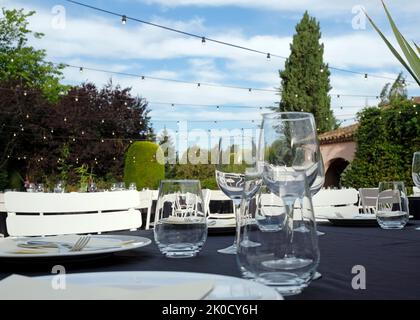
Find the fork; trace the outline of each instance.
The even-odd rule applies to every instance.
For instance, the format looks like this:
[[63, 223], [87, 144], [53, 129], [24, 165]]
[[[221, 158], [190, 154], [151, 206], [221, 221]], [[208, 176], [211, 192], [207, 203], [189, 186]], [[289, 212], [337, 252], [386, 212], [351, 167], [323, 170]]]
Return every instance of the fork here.
[[20, 244], [19, 247], [35, 249], [40, 248], [56, 248], [60, 249], [64, 247], [64, 248], [68, 249], [69, 252], [75, 252], [80, 251], [84, 248], [85, 248], [88, 243], [90, 240], [90, 236], [81, 236], [76, 242], [74, 245], [71, 245], [63, 243], [48, 242], [40, 241], [31, 241], [27, 243], [29, 244]]
[[81, 236], [69, 251], [70, 252], [82, 251], [86, 246], [90, 240], [90, 236]]

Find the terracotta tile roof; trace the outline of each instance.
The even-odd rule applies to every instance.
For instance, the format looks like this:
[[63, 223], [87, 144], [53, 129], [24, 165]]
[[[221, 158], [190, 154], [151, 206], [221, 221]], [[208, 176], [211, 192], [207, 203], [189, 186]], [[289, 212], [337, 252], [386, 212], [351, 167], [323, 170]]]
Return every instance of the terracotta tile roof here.
[[352, 125], [327, 132], [324, 133], [319, 135], [319, 138], [320, 144], [326, 144], [335, 143], [339, 142], [352, 141], [355, 133], [359, 125], [358, 123]]

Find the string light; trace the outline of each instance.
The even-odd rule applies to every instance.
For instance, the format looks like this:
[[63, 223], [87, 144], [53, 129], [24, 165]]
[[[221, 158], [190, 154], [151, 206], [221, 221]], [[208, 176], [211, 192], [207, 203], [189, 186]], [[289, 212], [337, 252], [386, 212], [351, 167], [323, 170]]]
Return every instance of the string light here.
[[365, 80], [366, 79], [368, 78], [368, 74], [366, 72], [364, 75]]
[[122, 19], [122, 23], [124, 26], [127, 22], [127, 18], [126, 15], [123, 15], [121, 21]]
[[79, 69], [80, 73], [83, 73], [83, 67], [80, 67]]
[[[274, 56], [285, 60], [288, 58], [282, 55], [272, 54], [266, 53], [266, 52], [243, 46], [215, 39], [205, 38], [206, 40], [222, 45], [229, 46], [234, 48], [248, 51], [260, 54], [264, 54], [268, 57]], [[169, 31], [180, 34], [185, 35], [196, 38], [203, 38], [203, 36], [187, 32], [166, 26], [155, 23], [149, 22], [141, 19], [130, 17], [130, 19], [137, 22]], [[73, 0], [65, 0], [68, 2], [94, 10], [105, 13], [115, 16], [122, 16], [119, 13], [97, 7], [83, 3]], [[362, 72], [350, 70], [329, 66], [330, 69], [342, 72], [346, 72], [356, 74], [363, 74]], [[395, 80], [395, 78], [385, 76], [377, 75], [370, 75], [373, 77], [385, 79]], [[412, 83], [416, 82], [410, 81]], [[318, 49], [321, 50], [321, 48]]]
[[269, 60], [271, 59], [271, 54], [269, 53], [268, 52], [266, 57], [268, 61]]
[[201, 41], [203, 45], [206, 43], [206, 38], [204, 37], [203, 36]]

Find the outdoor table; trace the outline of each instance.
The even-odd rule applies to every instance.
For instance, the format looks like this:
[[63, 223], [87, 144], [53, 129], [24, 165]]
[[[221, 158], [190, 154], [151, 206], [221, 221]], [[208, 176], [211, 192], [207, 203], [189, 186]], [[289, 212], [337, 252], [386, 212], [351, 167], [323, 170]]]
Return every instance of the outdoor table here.
[[[322, 278], [313, 282], [302, 294], [285, 298], [289, 299], [420, 299], [420, 232], [414, 229], [420, 226], [420, 222], [412, 221], [402, 230], [383, 230], [378, 227], [342, 227], [327, 225], [320, 225], [319, 230], [327, 234], [319, 237], [321, 260], [318, 271], [322, 274]], [[159, 251], [154, 241], [151, 245], [100, 259], [84, 260], [73, 262], [61, 262], [58, 264], [65, 265], [67, 273], [86, 272], [139, 271], [176, 271], [210, 273], [240, 277], [240, 273], [237, 265], [235, 256], [217, 253], [217, 249], [223, 248], [232, 243], [233, 234], [223, 234], [219, 235], [209, 235], [204, 247], [199, 256], [193, 258], [177, 259], [165, 258]], [[52, 262], [37, 264], [22, 263], [18, 264], [10, 264], [3, 261], [0, 264], [0, 280], [13, 273], [31, 276], [38, 276], [51, 274], [51, 268], [58, 262]], [[356, 264], [364, 267], [366, 271], [366, 290], [356, 290], [352, 288], [352, 280], [354, 276], [352, 269]], [[153, 230], [140, 230], [130, 234], [153, 238]]]

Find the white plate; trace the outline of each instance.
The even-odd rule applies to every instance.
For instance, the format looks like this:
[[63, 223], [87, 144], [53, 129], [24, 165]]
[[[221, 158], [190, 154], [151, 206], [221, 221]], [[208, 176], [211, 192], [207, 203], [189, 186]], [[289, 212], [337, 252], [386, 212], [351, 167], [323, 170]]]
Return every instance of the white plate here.
[[[36, 241], [59, 242], [74, 244], [80, 236], [76, 235], [64, 235], [62, 236], [34, 237], [11, 237], [0, 239], [0, 258], [26, 259], [37, 258], [53, 258], [82, 256], [97, 255], [117, 252], [130, 250], [142, 247], [150, 244], [151, 240], [147, 238], [135, 236], [115, 235], [91, 235], [91, 238], [87, 246], [81, 251], [70, 252], [65, 249], [61, 250], [53, 248], [49, 249], [36, 249], [36, 253], [16, 253], [16, 251], [27, 250], [16, 246], [20, 243], [24, 243], [27, 241]], [[131, 242], [126, 244], [120, 245], [125, 242]]]
[[[100, 287], [113, 287], [131, 290], [136, 290], [174, 284], [179, 284], [196, 281], [209, 280], [214, 283], [214, 289], [206, 296], [206, 300], [283, 300], [282, 296], [274, 289], [252, 281], [234, 277], [202, 273], [174, 272], [161, 272], [149, 271], [145, 272], [134, 271], [130, 272], [112, 272], [90, 273], [66, 274], [66, 283], [76, 285], [91, 285], [100, 289]], [[51, 280], [54, 276], [45, 276], [37, 278], [44, 280]]]

